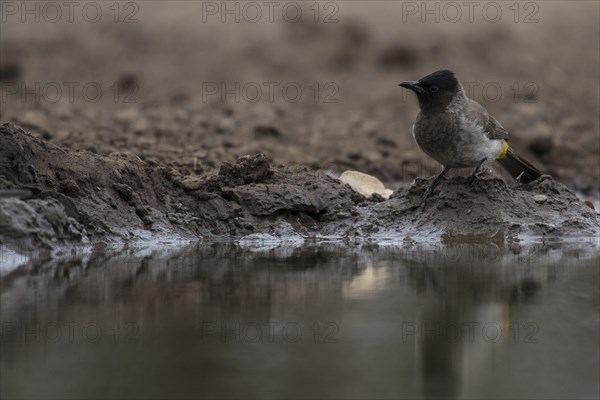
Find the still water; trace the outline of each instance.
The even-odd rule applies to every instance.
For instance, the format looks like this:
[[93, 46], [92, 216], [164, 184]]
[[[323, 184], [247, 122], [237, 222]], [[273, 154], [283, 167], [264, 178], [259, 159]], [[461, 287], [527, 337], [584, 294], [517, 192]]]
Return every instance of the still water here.
[[246, 246], [231, 244], [194, 245], [180, 248], [103, 251], [51, 261], [39, 259], [2, 275], [1, 290], [2, 335], [0, 369], [2, 398], [403, 398], [599, 398], [600, 392], [599, 243], [582, 241], [568, 244], [546, 243], [524, 247], [517, 244], [449, 244], [444, 246], [394, 245], [349, 245], [321, 242], [294, 247]]

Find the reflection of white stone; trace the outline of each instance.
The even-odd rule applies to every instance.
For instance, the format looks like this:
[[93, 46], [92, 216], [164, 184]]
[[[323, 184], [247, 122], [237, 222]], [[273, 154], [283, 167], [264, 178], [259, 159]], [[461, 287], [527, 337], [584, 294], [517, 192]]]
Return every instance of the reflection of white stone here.
[[390, 276], [390, 274], [387, 268], [374, 268], [370, 262], [368, 262], [368, 266], [357, 276], [353, 278], [350, 282], [345, 282], [343, 286], [343, 297], [346, 298], [356, 298], [354, 299], [369, 297], [384, 289], [387, 282]]
[[392, 195], [393, 191], [389, 189], [387, 189], [379, 179], [373, 176], [356, 171], [346, 171], [341, 174], [339, 179], [344, 183], [348, 184], [352, 189], [366, 197], [370, 197], [374, 193], [380, 194], [383, 198], [388, 199]]

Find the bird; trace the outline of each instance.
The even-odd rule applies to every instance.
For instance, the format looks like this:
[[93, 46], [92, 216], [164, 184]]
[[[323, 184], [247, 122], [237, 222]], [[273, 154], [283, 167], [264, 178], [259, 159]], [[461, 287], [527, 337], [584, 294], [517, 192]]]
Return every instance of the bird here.
[[418, 100], [420, 111], [413, 126], [413, 137], [421, 150], [442, 165], [442, 171], [425, 190], [420, 203], [424, 205], [433, 192], [452, 168], [476, 167], [468, 181], [472, 186], [487, 163], [497, 161], [516, 180], [521, 183], [530, 183], [543, 174], [530, 163], [515, 153], [508, 143], [509, 136], [507, 130], [481, 105], [467, 96], [463, 87], [452, 70], [438, 70], [416, 81], [405, 81], [398, 85], [414, 92]]

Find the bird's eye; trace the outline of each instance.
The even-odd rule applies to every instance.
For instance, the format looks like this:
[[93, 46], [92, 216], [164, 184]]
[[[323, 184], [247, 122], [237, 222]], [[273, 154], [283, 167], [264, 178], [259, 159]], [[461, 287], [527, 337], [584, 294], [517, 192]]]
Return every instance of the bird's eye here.
[[429, 92], [432, 93], [436, 93], [439, 89], [439, 87], [435, 85], [433, 85], [429, 88]]

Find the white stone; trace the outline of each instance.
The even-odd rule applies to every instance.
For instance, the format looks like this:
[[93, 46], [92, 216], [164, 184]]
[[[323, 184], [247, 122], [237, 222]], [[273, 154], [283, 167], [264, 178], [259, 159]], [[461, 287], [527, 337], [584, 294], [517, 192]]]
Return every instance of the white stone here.
[[387, 189], [379, 179], [373, 176], [356, 171], [346, 171], [341, 174], [339, 180], [349, 185], [352, 189], [366, 197], [370, 197], [372, 194], [376, 193], [380, 194], [383, 198], [388, 199], [392, 194], [394, 190]]
[[545, 195], [538, 194], [533, 196], [533, 199], [536, 203], [541, 204], [545, 203], [547, 201], [548, 197]]

